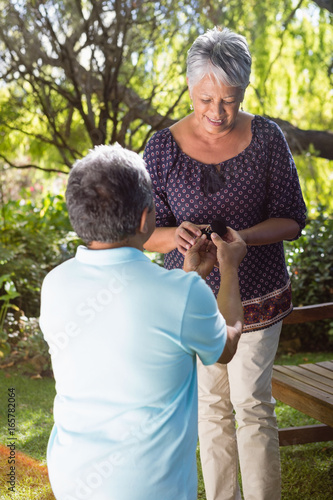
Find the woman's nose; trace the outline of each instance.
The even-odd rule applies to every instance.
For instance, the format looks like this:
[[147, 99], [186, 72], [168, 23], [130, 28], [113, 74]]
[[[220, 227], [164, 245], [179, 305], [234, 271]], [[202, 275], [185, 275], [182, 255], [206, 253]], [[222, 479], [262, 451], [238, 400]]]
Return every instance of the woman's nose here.
[[215, 103], [213, 105], [213, 110], [214, 114], [216, 117], [220, 117], [224, 112], [224, 104], [222, 100], [221, 102]]

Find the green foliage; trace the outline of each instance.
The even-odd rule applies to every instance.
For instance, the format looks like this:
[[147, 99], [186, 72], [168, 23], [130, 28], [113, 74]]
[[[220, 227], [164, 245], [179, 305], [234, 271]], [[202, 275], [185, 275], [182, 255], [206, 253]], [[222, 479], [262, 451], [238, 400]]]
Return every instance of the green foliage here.
[[4, 326], [7, 315], [9, 309], [17, 310], [18, 308], [11, 302], [20, 295], [15, 290], [14, 285], [9, 274], [4, 274], [6, 275], [0, 276], [0, 290], [4, 290], [0, 298], [0, 359], [6, 356], [10, 351], [10, 346], [7, 340], [7, 335], [4, 330]]
[[328, 212], [333, 213], [333, 199], [332, 195], [333, 189], [333, 162], [317, 157], [316, 153], [313, 149], [312, 145], [309, 146], [309, 151], [294, 157], [298, 172], [302, 189], [302, 192], [311, 217], [318, 213], [318, 207], [325, 206]]
[[70, 2], [66, 0], [39, 2], [0, 0], [0, 72], [3, 82], [0, 92], [0, 143], [3, 157], [12, 165], [34, 162], [41, 168], [68, 172], [76, 158], [82, 157], [93, 144], [118, 142], [140, 152], [152, 132], [187, 114], [189, 109], [189, 98], [186, 88], [185, 72], [187, 51], [197, 36], [215, 25], [231, 28], [247, 38], [253, 57], [251, 83], [246, 94], [244, 107], [247, 111], [285, 119], [302, 128], [329, 130], [333, 127], [332, 88], [332, 49], [333, 29], [330, 12], [311, 1], [275, 0], [268, 3], [264, 0], [194, 0], [190, 3], [183, 0], [153, 1], [136, 1]]
[[24, 199], [13, 201], [4, 202], [1, 207], [2, 217], [0, 240], [0, 359], [10, 355], [12, 361], [17, 362], [33, 358], [38, 354], [39, 359], [32, 359], [31, 371], [37, 373], [50, 370], [50, 360], [46, 343], [43, 338], [36, 319], [39, 315], [41, 284], [46, 274], [57, 265], [74, 255], [76, 248], [80, 241], [71, 229], [64, 197], [60, 195], [53, 196], [49, 194], [43, 197], [38, 196], [35, 200], [31, 195], [31, 191], [25, 190]]
[[[324, 207], [319, 206], [316, 218], [309, 220], [299, 239], [285, 244], [286, 259], [292, 282], [293, 302], [296, 307], [333, 301], [333, 216], [325, 211]], [[330, 337], [333, 333], [333, 323], [327, 320], [301, 325], [285, 325], [283, 329], [283, 338], [297, 338], [301, 339], [302, 349], [322, 350], [330, 347]]]
[[39, 327], [38, 318], [28, 318], [21, 313], [17, 314], [9, 312], [6, 319], [4, 334], [9, 351], [4, 354], [8, 356], [4, 359], [4, 365], [11, 364], [23, 366], [26, 374], [37, 375], [52, 375], [51, 359], [49, 353], [49, 348]]
[[163, 267], [164, 263], [164, 254], [163, 254], [156, 252], [151, 252], [145, 251], [145, 254], [149, 257], [152, 262], [157, 264]]
[[[51, 269], [72, 255], [79, 241], [74, 233], [72, 233], [67, 213], [64, 197], [60, 195], [54, 196], [48, 195], [40, 201], [34, 201], [29, 197], [29, 193], [25, 193], [25, 199], [4, 203], [1, 208], [2, 214], [2, 224], [0, 236], [0, 249], [1, 261], [0, 276], [9, 275], [13, 293], [17, 293], [15, 297], [11, 296], [10, 303], [16, 305], [27, 317], [39, 315], [39, 297], [41, 284], [44, 277]], [[2, 302], [4, 308], [5, 301]]]
[[[314, 2], [305, 0], [295, 8], [295, 2], [288, 0], [282, 1], [276, 0], [270, 3], [252, 0], [252, 9], [246, 15], [248, 21], [244, 26], [243, 34], [247, 37], [253, 56], [253, 68], [250, 87], [246, 95], [245, 105], [250, 111], [277, 117], [291, 121], [300, 128], [309, 128], [323, 130], [332, 128], [332, 117], [331, 78], [330, 71], [332, 48], [332, 25], [329, 12], [319, 8]], [[246, 19], [241, 15], [242, 21]]]
[[44, 168], [57, 168], [64, 172], [92, 145], [116, 141], [133, 149], [142, 150], [152, 121], [152, 115], [162, 113], [155, 123], [159, 122], [177, 105], [186, 85], [184, 75], [186, 52], [189, 33], [192, 40], [197, 34], [197, 23], [193, 22], [196, 6], [190, 7], [182, 0], [131, 2], [126, 1], [86, 2], [49, 1], [47, 6], [42, 2], [0, 1], [0, 56], [3, 61], [0, 72], [6, 85], [0, 96], [1, 108], [7, 111], [0, 118], [1, 147], [9, 161], [15, 162], [18, 151], [13, 145], [20, 138], [24, 146], [19, 151], [25, 160], [27, 156]]
[[333, 219], [332, 215], [327, 214], [323, 207], [319, 207], [317, 218], [309, 220], [299, 239], [295, 241], [285, 244], [286, 258], [292, 278], [293, 288], [293, 302], [298, 306], [332, 301], [333, 297]]

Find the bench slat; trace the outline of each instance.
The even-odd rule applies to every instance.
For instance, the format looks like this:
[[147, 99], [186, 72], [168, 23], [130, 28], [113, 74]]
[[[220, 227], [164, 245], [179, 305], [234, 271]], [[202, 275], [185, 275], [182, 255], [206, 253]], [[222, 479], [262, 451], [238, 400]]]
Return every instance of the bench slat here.
[[323, 376], [328, 379], [333, 381], [333, 370], [331, 370], [321, 365], [324, 363], [314, 363], [312, 364], [303, 364], [299, 365], [300, 367], [305, 368], [305, 366], [308, 371], [313, 371], [313, 372]]
[[333, 373], [333, 365], [332, 361], [324, 361], [322, 362], [316, 363], [320, 366], [328, 370], [332, 373]]
[[[298, 380], [289, 376], [282, 372], [274, 369], [273, 382], [273, 387], [278, 385], [286, 390], [292, 391], [310, 400], [312, 400], [330, 409], [333, 415], [333, 396], [326, 392], [308, 385], [308, 384]], [[284, 398], [282, 393], [283, 400], [280, 396], [279, 398], [283, 403], [287, 396]]]
[[333, 395], [333, 385], [330, 379], [308, 370], [301, 367], [295, 366], [282, 366], [280, 367], [276, 367], [276, 370], [285, 375], [317, 389], [319, 389], [323, 391]]
[[295, 307], [290, 315], [287, 316], [283, 321], [284, 324], [294, 324], [325, 319], [329, 319], [333, 317], [333, 302], [330, 302], [317, 305], [313, 305], [301, 307]]
[[279, 442], [280, 446], [285, 446], [299, 444], [305, 444], [315, 442], [328, 441], [333, 440], [333, 428], [322, 424], [318, 424], [316, 425], [310, 425], [299, 427], [294, 427], [279, 429]]
[[290, 379], [290, 377], [278, 372], [274, 370], [272, 385], [273, 397], [292, 407], [329, 426], [333, 427], [333, 396], [327, 393], [294, 379]]
[[[324, 362], [304, 364], [298, 366], [281, 366], [277, 365], [273, 367], [272, 390], [273, 397], [323, 423], [318, 425], [284, 429], [279, 429], [279, 441], [281, 446], [333, 440], [333, 361], [324, 361]], [[295, 324], [333, 318], [333, 302], [302, 307], [295, 307], [291, 314], [284, 319], [283, 324]]]

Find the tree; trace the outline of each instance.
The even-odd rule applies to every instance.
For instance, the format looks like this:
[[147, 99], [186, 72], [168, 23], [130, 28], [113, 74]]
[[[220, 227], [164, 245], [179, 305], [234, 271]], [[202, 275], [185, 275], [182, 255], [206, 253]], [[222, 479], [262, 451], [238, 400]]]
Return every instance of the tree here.
[[[23, 132], [36, 143], [44, 143], [54, 147], [60, 155], [58, 162], [69, 168], [87, 146], [117, 141], [133, 148], [133, 136], [145, 137], [148, 132], [147, 123], [157, 128], [165, 118], [154, 114], [155, 103], [163, 97], [163, 115], [170, 116], [185, 90], [184, 82], [173, 82], [178, 75], [181, 63], [185, 57], [180, 48], [173, 62], [166, 57], [164, 63], [161, 58], [162, 42], [175, 37], [178, 30], [185, 24], [176, 12], [180, 2], [166, 2], [166, 7], [156, 2], [103, 1], [87, 2], [55, 1], [1, 2], [0, 33], [3, 60], [2, 77], [7, 84], [5, 97], [10, 104], [2, 122], [3, 130]], [[171, 97], [170, 91], [173, 83], [176, 90]], [[38, 121], [38, 134], [32, 130]], [[137, 139], [136, 148], [140, 150], [142, 146]], [[168, 73], [168, 83], [163, 79]], [[158, 63], [159, 67], [158, 74], [155, 68]]]
[[[300, 0], [296, 6], [292, 0], [257, 1], [225, 0], [216, 1], [194, 0], [190, 6], [183, 0], [150, 1], [136, 0], [0, 0], [0, 74], [5, 85], [0, 89], [1, 109], [0, 132], [2, 139], [0, 157], [9, 165], [22, 168], [32, 166], [47, 170], [68, 171], [75, 160], [95, 144], [118, 143], [141, 152], [153, 131], [168, 126], [187, 112], [189, 102], [186, 91], [185, 68], [187, 51], [196, 36], [216, 24], [224, 25], [246, 35], [254, 58], [253, 78], [246, 101], [249, 111], [268, 115], [280, 124], [294, 152], [303, 151], [311, 141], [317, 153], [324, 158], [332, 159], [332, 107], [328, 107], [329, 87], [333, 64], [329, 42], [333, 35], [328, 10], [331, 2], [315, 2], [328, 5], [324, 9], [307, 0]], [[316, 115], [310, 119], [308, 114], [294, 113], [295, 101], [305, 102], [307, 112], [313, 109]], [[295, 86], [295, 74], [301, 72], [302, 79]], [[303, 128], [294, 127], [289, 120], [304, 124]], [[310, 124], [319, 130], [305, 130]], [[282, 74], [286, 81], [280, 81]]]
[[331, 13], [333, 13], [333, 0], [315, 0], [315, 3], [321, 8], [326, 9]]

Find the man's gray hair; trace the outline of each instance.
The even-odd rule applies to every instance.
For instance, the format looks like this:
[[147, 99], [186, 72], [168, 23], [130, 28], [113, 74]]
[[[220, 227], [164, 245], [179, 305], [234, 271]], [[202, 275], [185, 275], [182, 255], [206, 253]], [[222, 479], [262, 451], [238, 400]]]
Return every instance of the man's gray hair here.
[[215, 27], [214, 29], [210, 29], [205, 33], [197, 38], [188, 52], [187, 63], [187, 77], [190, 90], [202, 80], [206, 75], [214, 75], [217, 81], [227, 86], [238, 87], [244, 91], [248, 85], [251, 69], [252, 58], [245, 37], [237, 34], [226, 28]]
[[108, 145], [97, 146], [82, 159], [75, 163], [70, 173], [66, 193], [66, 201], [71, 224], [78, 235], [86, 244], [95, 241], [112, 243], [124, 240], [127, 236], [134, 236], [139, 225], [143, 211], [147, 206], [150, 212], [153, 208], [153, 197], [150, 177], [146, 169], [144, 160], [137, 154], [116, 144], [112, 146]]

